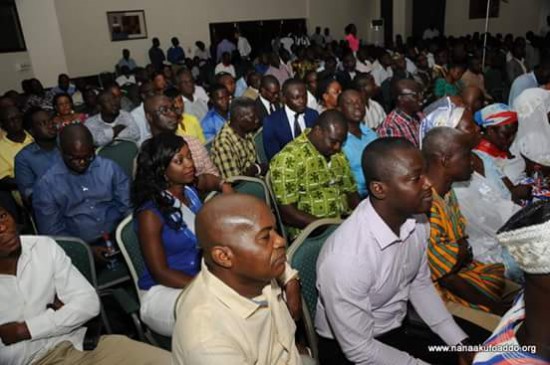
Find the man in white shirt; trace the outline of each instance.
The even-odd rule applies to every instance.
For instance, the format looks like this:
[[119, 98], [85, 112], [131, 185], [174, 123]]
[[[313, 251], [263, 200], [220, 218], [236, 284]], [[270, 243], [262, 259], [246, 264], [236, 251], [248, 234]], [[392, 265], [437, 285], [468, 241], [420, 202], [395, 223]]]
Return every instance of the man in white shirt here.
[[[294, 337], [296, 327], [292, 318], [297, 319], [301, 310], [299, 285], [296, 279], [298, 273], [286, 263], [285, 241], [276, 231], [276, 220], [265, 202], [249, 195], [239, 194], [223, 194], [206, 203], [196, 217], [196, 229], [198, 242], [203, 250], [203, 259], [201, 271], [181, 296], [176, 309], [176, 323], [172, 344], [173, 364], [209, 365], [214, 364], [238, 365], [243, 364], [277, 364], [298, 365], [305, 364], [298, 353]], [[283, 298], [283, 289], [287, 303]]]
[[205, 91], [201, 86], [197, 86], [190, 71], [186, 69], [180, 69], [177, 73], [176, 79], [178, 91], [179, 91], [183, 100], [185, 112], [195, 116], [198, 120], [202, 120], [208, 111], [208, 106], [209, 98]]
[[[429, 353], [427, 345], [456, 345], [465, 341], [468, 337], [457, 325], [447, 310], [432, 283], [426, 257], [426, 248], [429, 235], [429, 224], [425, 213], [429, 212], [432, 203], [431, 192], [432, 187], [426, 178], [424, 161], [420, 152], [413, 144], [403, 138], [382, 138], [374, 141], [365, 148], [362, 159], [362, 165], [369, 195], [343, 224], [328, 238], [321, 251], [317, 263], [317, 288], [319, 292], [315, 322], [316, 330], [320, 337], [319, 346], [321, 364], [372, 364], [405, 365], [433, 363], [455, 364], [458, 356], [454, 353]], [[404, 324], [409, 300], [424, 321], [434, 333], [427, 331], [411, 332], [411, 327]], [[474, 354], [460, 353], [459, 357], [471, 361]]]
[[239, 30], [235, 30], [235, 39], [237, 39], [237, 48], [240, 55], [243, 60], [247, 60], [249, 57], [252, 50], [249, 42], [246, 38], [242, 36]]
[[372, 69], [371, 73], [374, 78], [375, 82], [377, 86], [381, 86], [384, 81], [389, 78], [393, 77], [393, 71], [391, 67], [392, 63], [392, 58], [388, 53], [384, 52], [378, 59], [374, 61], [372, 65]]
[[98, 101], [100, 108], [100, 113], [89, 118], [85, 121], [85, 125], [91, 132], [96, 146], [105, 146], [117, 138], [127, 140], [133, 141], [137, 143], [140, 139], [140, 132], [138, 127], [131, 114], [121, 109], [120, 103], [120, 99], [114, 96], [111, 91], [107, 89], [101, 92], [98, 97]]
[[132, 110], [131, 114], [138, 127], [140, 134], [140, 138], [138, 142], [139, 147], [143, 142], [151, 137], [151, 133], [149, 124], [146, 118], [145, 111], [144, 107], [145, 101], [149, 96], [155, 95], [154, 87], [151, 81], [147, 81], [140, 85], [139, 89], [139, 93], [141, 101], [140, 105], [133, 110]]
[[430, 39], [439, 37], [440, 33], [438, 29], [432, 24], [431, 26], [424, 31], [422, 39], [423, 38], [424, 40], [428, 40]]
[[217, 64], [215, 68], [214, 73], [216, 75], [220, 73], [228, 73], [234, 77], [232, 78], [236, 78], [236, 73], [235, 68], [231, 63], [231, 56], [228, 52], [224, 52], [221, 58], [221, 62]]
[[353, 81], [353, 88], [360, 92], [365, 104], [366, 111], [365, 115], [364, 122], [368, 127], [374, 130], [383, 122], [386, 117], [386, 114], [382, 106], [376, 101], [371, 99], [379, 93], [379, 87], [376, 86], [373, 76], [369, 74], [358, 74]]
[[85, 323], [100, 313], [100, 302], [95, 290], [74, 266], [61, 248], [51, 238], [44, 236], [19, 236], [14, 218], [0, 205], [0, 365], [45, 364], [164, 364], [169, 364], [170, 358], [169, 352], [120, 336], [102, 336], [93, 351], [82, 351], [86, 332]]

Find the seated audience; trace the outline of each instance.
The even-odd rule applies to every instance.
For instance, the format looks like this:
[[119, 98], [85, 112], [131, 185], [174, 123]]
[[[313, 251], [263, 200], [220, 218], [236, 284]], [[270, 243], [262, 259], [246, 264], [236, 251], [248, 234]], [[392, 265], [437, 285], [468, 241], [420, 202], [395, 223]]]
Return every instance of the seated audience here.
[[215, 82], [213, 83], [219, 84], [225, 86], [229, 93], [230, 99], [230, 100], [235, 97], [236, 89], [236, 83], [235, 79], [231, 74], [224, 72], [223, 72], [216, 75], [214, 80]]
[[[432, 201], [431, 186], [425, 175], [424, 163], [420, 152], [412, 143], [402, 138], [381, 138], [368, 145], [362, 156], [362, 164], [369, 195], [326, 241], [317, 260], [317, 287], [319, 294], [315, 319], [316, 330], [319, 335], [319, 355], [321, 364], [339, 365], [358, 364], [456, 364], [458, 356], [466, 365], [474, 356], [470, 353], [452, 353], [428, 352], [428, 345], [446, 344], [450, 345], [465, 344], [469, 342], [466, 334], [458, 326], [444, 306], [431, 281], [425, 252], [428, 238], [428, 221], [424, 213], [429, 212]], [[420, 336], [406, 318], [409, 301], [430, 330], [424, 330]]]
[[59, 131], [67, 125], [75, 123], [84, 123], [87, 117], [85, 114], [80, 113], [76, 113], [73, 109], [73, 103], [72, 99], [70, 95], [66, 93], [57, 93], [53, 99], [53, 103], [55, 114], [53, 118], [53, 121], [56, 128]]
[[273, 113], [281, 107], [280, 102], [280, 85], [277, 79], [274, 76], [268, 75], [261, 78], [258, 98], [256, 99], [256, 103], [258, 110], [259, 114], [260, 122], [263, 125], [266, 117]]
[[371, 73], [374, 79], [377, 86], [380, 87], [382, 83], [393, 76], [393, 72], [391, 67], [392, 63], [391, 57], [388, 53], [384, 51], [373, 63], [372, 67], [372, 71]]
[[54, 94], [53, 90], [45, 91], [43, 85], [38, 79], [34, 78], [29, 81], [29, 95], [22, 109], [22, 112], [25, 112], [32, 107], [40, 107], [46, 110], [52, 110], [52, 100], [55, 94]]
[[504, 288], [504, 266], [500, 264], [484, 264], [473, 259], [472, 251], [465, 233], [466, 223], [462, 215], [454, 192], [451, 188], [452, 183], [469, 180], [473, 171], [471, 156], [472, 144], [467, 134], [448, 127], [437, 127], [428, 132], [422, 143], [422, 150], [427, 166], [427, 178], [432, 187], [433, 201], [430, 213], [430, 237], [427, 250], [432, 279], [444, 301], [455, 302], [459, 304], [499, 315], [505, 312], [510, 306], [503, 300]]
[[181, 69], [177, 72], [176, 79], [176, 85], [183, 101], [186, 112], [195, 116], [198, 120], [202, 120], [208, 111], [208, 106], [207, 106], [209, 99], [206, 93], [202, 87], [196, 85], [192, 75], [190, 71], [186, 69]]
[[201, 122], [202, 127], [206, 141], [209, 142], [213, 139], [229, 119], [229, 112], [230, 94], [225, 86], [218, 84], [212, 87], [210, 93], [210, 99], [211, 107]]
[[231, 62], [231, 54], [228, 52], [224, 52], [222, 55], [221, 60], [216, 66], [214, 70], [214, 75], [216, 75], [223, 72], [229, 74], [235, 78], [236, 77], [236, 73], [235, 68]]
[[[13, 216], [0, 205], [0, 274], [2, 278], [0, 285], [0, 363], [5, 364], [104, 364], [108, 365], [129, 364], [170, 364], [170, 355], [167, 351], [118, 335], [109, 335], [93, 338], [84, 326], [86, 322], [100, 313], [100, 302], [96, 290], [72, 264], [70, 259], [55, 241], [46, 236], [20, 236]], [[97, 341], [93, 349], [86, 349], [86, 340]]]
[[195, 138], [199, 140], [203, 144], [206, 142], [202, 128], [200, 123], [198, 119], [193, 115], [185, 113], [185, 108], [183, 100], [179, 97], [175, 97], [173, 100], [173, 107], [179, 117], [180, 115], [180, 120], [176, 134], [183, 136], [183, 135], [187, 135]]
[[432, 76], [435, 81], [439, 78], [445, 78], [449, 71], [448, 67], [449, 59], [448, 52], [446, 48], [441, 48], [437, 50], [434, 56], [434, 65], [432, 68]]
[[383, 122], [386, 117], [386, 114], [383, 108], [378, 102], [372, 99], [378, 94], [379, 90], [371, 74], [358, 73], [353, 82], [353, 88], [358, 91], [359, 91], [363, 99], [365, 106], [366, 113], [363, 121], [365, 125], [374, 130]]
[[408, 140], [416, 146], [419, 147], [419, 130], [420, 122], [423, 118], [423, 114], [420, 112], [421, 108], [422, 94], [419, 84], [412, 80], [403, 79], [397, 82], [395, 86], [395, 93], [394, 97], [396, 101], [396, 107], [377, 128], [376, 132], [381, 137], [402, 137]]
[[319, 106], [315, 96], [318, 92], [318, 75], [316, 71], [312, 70], [306, 73], [304, 77], [304, 83], [306, 84], [307, 100], [307, 107], [314, 110], [318, 110]]
[[33, 138], [23, 127], [23, 116], [17, 107], [13, 106], [0, 109], [0, 126], [5, 133], [0, 139], [0, 187], [4, 190], [11, 190], [16, 188], [14, 169], [15, 165], [15, 156], [26, 146], [33, 142]]
[[82, 91], [83, 99], [83, 104], [75, 109], [76, 112], [84, 114], [90, 117], [96, 115], [99, 111], [99, 106], [97, 100], [97, 93], [95, 89], [89, 86]]
[[30, 121], [29, 125], [31, 134], [35, 142], [28, 145], [18, 152], [15, 158], [15, 178], [19, 192], [25, 201], [30, 202], [31, 197], [34, 185], [55, 162], [60, 156], [57, 146], [57, 138], [58, 134], [54, 123], [47, 112], [39, 108], [28, 110], [26, 116]]
[[56, 95], [62, 93], [68, 94], [69, 96], [73, 96], [77, 90], [74, 84], [72, 84], [71, 85], [69, 76], [66, 74], [60, 74], [58, 77], [58, 85], [52, 89], [52, 92]]
[[360, 47], [356, 54], [357, 59], [356, 68], [356, 72], [357, 70], [359, 74], [360, 73], [370, 74], [372, 70], [372, 64], [369, 59], [369, 55], [366, 47], [362, 46], [364, 47]]
[[122, 87], [123, 87], [136, 84], [136, 79], [134, 75], [131, 72], [130, 68], [127, 66], [121, 66], [120, 71], [121, 75], [116, 78], [116, 83]]
[[522, 75], [516, 78], [513, 82], [511, 86], [508, 101], [508, 105], [513, 106], [516, 98], [521, 94], [524, 90], [532, 88], [537, 88], [550, 82], [550, 58], [544, 58], [539, 65], [535, 67], [534, 71]]
[[477, 87], [482, 91], [485, 98], [489, 99], [493, 98], [487, 93], [485, 86], [485, 81], [480, 58], [475, 57], [471, 57], [469, 61], [467, 70], [463, 74], [460, 80], [464, 88], [471, 87]]
[[131, 114], [121, 109], [120, 99], [114, 96], [110, 90], [103, 90], [98, 97], [98, 101], [100, 109], [100, 113], [87, 119], [85, 125], [90, 131], [93, 137], [95, 146], [104, 146], [116, 139], [121, 139], [133, 141], [137, 143], [140, 141], [140, 132], [138, 127]]
[[317, 111], [320, 113], [324, 112], [326, 110], [331, 110], [337, 108], [337, 101], [339, 96], [342, 91], [342, 87], [339, 81], [332, 79], [325, 79], [321, 81], [317, 89], [317, 93], [319, 102]]
[[510, 51], [512, 57], [508, 61], [506, 65], [506, 71], [508, 83], [510, 86], [516, 78], [524, 74], [527, 74], [529, 70], [527, 68], [525, 64], [525, 49], [526, 43], [524, 38], [516, 38]]
[[311, 128], [314, 124], [318, 117], [318, 113], [306, 107], [306, 102], [307, 96], [305, 84], [301, 80], [295, 79], [288, 79], [283, 86], [282, 93], [284, 103], [284, 107], [277, 110], [265, 118], [262, 132], [264, 147], [268, 160], [270, 160], [288, 143], [297, 137], [307, 128]]
[[342, 71], [336, 72], [336, 78], [344, 90], [348, 89], [352, 87], [352, 82], [355, 77], [357, 73], [356, 68], [356, 61], [355, 57], [353, 53], [347, 52], [349, 53], [345, 54], [342, 60]]
[[273, 364], [278, 363], [291, 365], [310, 364], [314, 363], [311, 358], [299, 354], [295, 341], [296, 326], [293, 320], [301, 311], [299, 285], [296, 279], [298, 273], [286, 263], [285, 240], [275, 231], [276, 221], [267, 204], [254, 197], [240, 193], [217, 196], [203, 206], [196, 218], [196, 233], [203, 255], [201, 271], [196, 278], [183, 293], [176, 309], [177, 319], [173, 338], [172, 359], [174, 364], [208, 365], [213, 364]]
[[132, 187], [132, 200], [141, 250], [145, 261], [145, 269], [138, 282], [141, 293], [140, 317], [149, 328], [163, 336], [171, 336], [175, 324], [174, 307], [182, 288], [187, 286], [200, 269], [200, 257], [195, 234], [195, 215], [202, 206], [198, 193], [193, 186], [195, 178], [195, 170], [190, 150], [183, 138], [170, 133], [161, 133], [144, 143], [139, 153], [136, 177]]
[[516, 214], [500, 229], [498, 238], [502, 245], [506, 247], [525, 273], [525, 289], [516, 299], [513, 306], [502, 318], [500, 323], [491, 336], [483, 345], [508, 349], [488, 352], [479, 352], [474, 359], [473, 365], [496, 364], [509, 365], [521, 363], [536, 365], [550, 364], [550, 353], [549, 328], [547, 324], [550, 320], [547, 306], [550, 292], [549, 284], [550, 267], [549, 256], [541, 253], [546, 252], [550, 249], [550, 242], [547, 232], [550, 206], [546, 201], [528, 206]]
[[449, 70], [444, 77], [437, 78], [435, 81], [434, 90], [434, 95], [438, 98], [446, 96], [454, 96], [459, 95], [462, 86], [460, 81], [465, 70], [464, 66], [460, 64], [455, 64], [450, 66]]
[[341, 217], [349, 213], [357, 204], [359, 199], [349, 163], [341, 149], [347, 137], [348, 128], [344, 115], [336, 110], [324, 112], [312, 129], [307, 129], [298, 137], [285, 146], [270, 162], [271, 180], [277, 203], [280, 208], [282, 219], [289, 228], [290, 237], [295, 237], [301, 230], [314, 221], [321, 218]]
[[285, 81], [292, 77], [292, 76], [288, 69], [281, 63], [281, 59], [276, 52], [272, 52], [269, 56], [269, 67], [264, 74], [265, 76], [270, 75], [274, 76], [278, 81], [280, 85], [283, 85]]
[[137, 65], [133, 58], [130, 57], [130, 51], [127, 49], [123, 49], [122, 54], [122, 58], [118, 61], [117, 66], [120, 70], [124, 66], [128, 67], [130, 71], [134, 71], [134, 70], [137, 66]]
[[247, 87], [244, 91], [242, 95], [244, 97], [248, 98], [252, 100], [256, 100], [258, 98], [261, 81], [262, 76], [258, 73], [254, 71], [248, 73], [246, 80]]
[[88, 129], [78, 123], [65, 127], [61, 132], [59, 138], [61, 156], [34, 185], [32, 203], [39, 233], [44, 235], [77, 237], [90, 244], [96, 259], [100, 262], [106, 259], [100, 254], [107, 249], [100, 245], [104, 233], [112, 234], [120, 221], [128, 212], [130, 208], [129, 195], [129, 180], [121, 168], [113, 161], [95, 155], [92, 136]]
[[151, 131], [147, 119], [145, 115], [145, 102], [148, 97], [155, 95], [153, 84], [151, 81], [146, 81], [139, 86], [139, 96], [141, 103], [137, 107], [132, 110], [131, 115], [135, 122], [138, 127], [140, 134], [140, 138], [138, 142], [138, 146], [142, 145], [144, 141], [151, 137]]
[[374, 140], [378, 138], [377, 134], [364, 123], [365, 111], [364, 103], [361, 95], [358, 91], [349, 89], [343, 92], [338, 99], [338, 107], [344, 116], [348, 126], [348, 133], [347, 138], [343, 145], [342, 149], [350, 165], [360, 198], [365, 198], [367, 194], [367, 189], [364, 176], [361, 165], [361, 156], [366, 146]]
[[531, 195], [531, 189], [529, 186], [520, 184], [515, 185], [505, 174], [505, 169], [512, 157], [510, 149], [518, 130], [518, 120], [517, 113], [513, 111], [505, 104], [492, 104], [479, 111], [475, 114], [476, 123], [482, 127], [482, 138], [479, 144], [473, 151], [481, 158], [484, 174], [499, 191], [503, 198], [512, 200], [518, 202], [522, 199], [530, 199]]
[[212, 159], [219, 171], [223, 179], [227, 179], [231, 177], [240, 175], [249, 176], [260, 176], [265, 174], [268, 166], [262, 166], [257, 163], [257, 153], [254, 139], [254, 135], [260, 125], [255, 103], [252, 100], [243, 98], [235, 98], [231, 104], [229, 123], [225, 124], [213, 141], [211, 152]]

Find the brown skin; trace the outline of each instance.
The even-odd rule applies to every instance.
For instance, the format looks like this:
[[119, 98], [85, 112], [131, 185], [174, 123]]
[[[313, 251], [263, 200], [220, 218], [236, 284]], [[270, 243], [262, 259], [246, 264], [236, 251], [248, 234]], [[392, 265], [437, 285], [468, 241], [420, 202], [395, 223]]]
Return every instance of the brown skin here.
[[405, 79], [400, 81], [396, 84], [396, 88], [399, 95], [397, 99], [396, 107], [409, 116], [413, 116], [420, 111], [422, 98], [421, 89], [417, 82], [410, 80]]
[[[157, 95], [147, 100], [145, 104], [145, 112], [146, 118], [150, 126], [152, 135], [154, 136], [164, 132], [175, 133], [178, 127], [179, 122], [177, 107], [175, 108], [171, 99], [162, 95]], [[229, 183], [221, 184], [222, 180], [218, 176], [207, 174], [202, 174], [197, 177], [197, 189], [202, 192], [219, 191], [226, 193], [230, 193], [234, 191]]]
[[484, 105], [484, 98], [483, 91], [479, 88], [475, 86], [469, 86], [462, 90], [461, 95], [464, 102], [466, 108], [467, 108], [473, 113], [479, 111]]
[[219, 79], [220, 84], [224, 85], [228, 91], [231, 98], [232, 96], [233, 98], [236, 88], [236, 83], [234, 78], [230, 75], [225, 75]]
[[[106, 123], [114, 123], [120, 112], [121, 107], [120, 104], [120, 99], [116, 95], [110, 94], [101, 94], [98, 100], [102, 120]], [[113, 140], [127, 127], [124, 125], [117, 125], [112, 128], [113, 130]]]
[[[276, 221], [271, 211], [264, 202], [252, 196], [243, 194], [230, 194], [218, 196], [206, 203], [198, 214], [196, 220], [197, 237], [203, 251], [204, 259], [211, 273], [242, 296], [250, 299], [261, 295], [263, 288], [273, 280], [281, 277], [285, 270], [286, 258], [286, 240], [276, 232]], [[295, 320], [301, 316], [300, 286], [297, 280], [292, 280], [284, 286], [286, 297], [287, 305], [292, 316]]]
[[305, 81], [307, 89], [314, 95], [316, 95], [317, 91], [318, 83], [318, 76], [316, 72], [308, 72], [305, 77]]
[[290, 85], [285, 91], [283, 98], [283, 102], [293, 111], [299, 113], [304, 113], [306, 108], [307, 102], [307, 95], [305, 85], [299, 84], [301, 85]]
[[72, 104], [69, 98], [65, 97], [58, 97], [55, 107], [57, 114], [53, 119], [56, 125], [60, 125], [64, 122], [70, 122], [75, 120], [79, 120], [84, 116], [80, 113], [74, 113]]
[[342, 91], [342, 87], [338, 81], [334, 81], [327, 87], [326, 91], [322, 96], [322, 102], [324, 106], [327, 110], [333, 109], [337, 107], [337, 103], [338, 97]]
[[[255, 107], [238, 108], [236, 111], [231, 117], [230, 127], [234, 130], [236, 134], [243, 138], [244, 138], [249, 134], [254, 133], [260, 127], [260, 123], [258, 113]], [[255, 164], [251, 164], [241, 173], [245, 176], [249, 176], [254, 177], [258, 175], [258, 170]], [[260, 167], [260, 175], [265, 175], [268, 168], [267, 162], [259, 165]]]
[[[469, 180], [473, 171], [471, 156], [472, 147], [471, 143], [466, 135], [461, 136], [449, 141], [442, 154], [435, 156], [431, 156], [428, 165], [427, 177], [435, 190], [439, 196], [443, 197], [450, 191], [451, 187], [454, 182], [465, 181]], [[493, 313], [501, 315], [510, 308], [510, 303], [499, 301], [494, 301], [481, 293], [458, 275], [460, 271], [472, 262], [473, 258], [469, 251], [469, 244], [465, 236], [458, 241], [459, 247], [459, 251], [456, 263], [448, 274], [438, 280], [440, 285], [467, 301], [471, 303], [485, 306], [489, 308]]]
[[276, 104], [278, 104], [280, 100], [280, 85], [277, 83], [270, 83], [261, 88], [260, 86], [259, 92], [262, 97], [271, 103]]
[[[176, 288], [183, 288], [194, 278], [180, 271], [169, 268], [162, 243], [162, 233], [163, 225], [159, 217], [150, 210], [142, 211], [138, 214], [138, 235], [142, 252], [147, 266], [153, 277], [159, 284], [169, 287]], [[178, 199], [185, 205], [190, 205], [183, 192], [185, 186], [193, 184], [195, 177], [195, 170], [191, 152], [186, 144], [173, 157], [165, 172], [165, 176], [169, 185], [168, 191]]]
[[195, 84], [192, 76], [191, 73], [184, 72], [177, 77], [177, 87], [181, 95], [185, 96], [188, 99], [192, 102], [194, 101], [193, 96], [193, 95], [195, 91]]
[[362, 96], [358, 91], [352, 90], [345, 90], [340, 97], [340, 102], [338, 108], [344, 115], [348, 124], [348, 132], [361, 139], [362, 133], [360, 128], [360, 124], [364, 119], [366, 111]]
[[[338, 124], [330, 124], [325, 131], [321, 126], [317, 125], [309, 132], [308, 137], [310, 141], [315, 147], [328, 161], [332, 155], [340, 152], [343, 144], [347, 137], [347, 126]], [[298, 209], [295, 204], [288, 204], [286, 205], [279, 205], [283, 221], [290, 226], [302, 229], [319, 218], [313, 215]], [[360, 198], [356, 192], [347, 195], [348, 204], [352, 210], [359, 204]]]
[[227, 89], [219, 89], [212, 94], [210, 98], [213, 108], [223, 117], [227, 120], [229, 108], [230, 98], [230, 94]]
[[[473, 147], [476, 147], [479, 143], [481, 139], [481, 129], [474, 121], [472, 112], [468, 109], [466, 109], [461, 119], [455, 129], [462, 131], [468, 135]], [[483, 162], [480, 157], [476, 154], [472, 152], [471, 156], [473, 167], [476, 172], [485, 177]]]

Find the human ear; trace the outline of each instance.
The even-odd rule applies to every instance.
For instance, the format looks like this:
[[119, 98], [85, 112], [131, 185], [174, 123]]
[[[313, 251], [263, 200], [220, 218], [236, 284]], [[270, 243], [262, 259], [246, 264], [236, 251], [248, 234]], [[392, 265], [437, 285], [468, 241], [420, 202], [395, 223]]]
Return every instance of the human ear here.
[[382, 182], [378, 181], [374, 181], [369, 183], [369, 191], [371, 195], [375, 198], [379, 200], [383, 200], [386, 199], [387, 193], [387, 186]]
[[232, 251], [229, 247], [225, 246], [214, 246], [211, 250], [211, 256], [213, 261], [218, 265], [224, 268], [228, 269], [232, 268], [233, 264], [234, 255]]

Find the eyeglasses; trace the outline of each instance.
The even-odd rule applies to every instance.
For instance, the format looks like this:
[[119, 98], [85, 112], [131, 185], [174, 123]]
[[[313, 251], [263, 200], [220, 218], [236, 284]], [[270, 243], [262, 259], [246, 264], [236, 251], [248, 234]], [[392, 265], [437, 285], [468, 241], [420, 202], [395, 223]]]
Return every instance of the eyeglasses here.
[[422, 92], [403, 92], [398, 95], [403, 96], [408, 96], [415, 97], [417, 99], [422, 99], [424, 95]]
[[66, 154], [63, 154], [65, 160], [72, 163], [91, 163], [95, 158], [95, 153], [93, 153], [89, 155], [84, 157], [79, 157]]
[[177, 108], [174, 106], [161, 106], [154, 112], [158, 115], [162, 115], [166, 116], [167, 115], [171, 112], [177, 115], [178, 113], [178, 108]]

